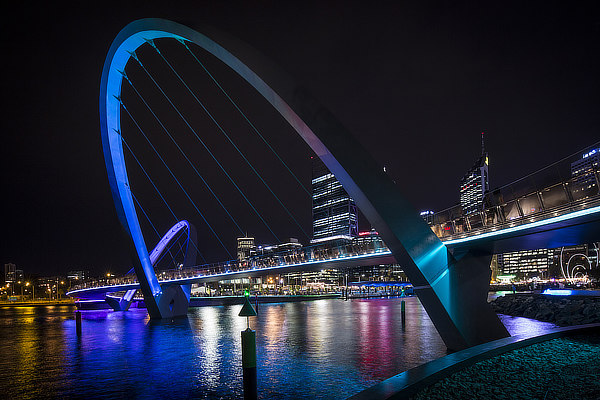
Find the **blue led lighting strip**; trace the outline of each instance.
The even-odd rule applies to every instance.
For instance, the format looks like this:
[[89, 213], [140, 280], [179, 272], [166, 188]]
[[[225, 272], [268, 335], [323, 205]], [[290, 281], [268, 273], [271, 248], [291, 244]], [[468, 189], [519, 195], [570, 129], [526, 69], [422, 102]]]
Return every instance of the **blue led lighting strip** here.
[[258, 211], [239, 187], [233, 179], [199, 136], [187, 120], [181, 113], [168, 96], [139, 59], [133, 51], [131, 55], [138, 63], [160, 91], [190, 130], [196, 138], [202, 145], [219, 167], [242, 196], [262, 222], [268, 229], [278, 242], [280, 242], [280, 240]]
[[121, 106], [126, 112], [134, 123], [140, 132], [144, 137], [162, 163], [168, 171], [171, 176], [188, 199], [196, 211], [201, 217], [215, 237], [221, 245], [225, 250], [229, 257], [232, 257], [229, 251], [222, 241], [219, 236], [214, 230], [210, 224], [206, 219], [204, 215], [198, 208], [195, 203], [191, 198], [188, 193], [174, 174], [163, 158], [147, 136], [144, 131], [133, 116], [126, 106], [121, 102]]
[[136, 87], [125, 73], [126, 72], [122, 72], [123, 76], [134, 90], [137, 95], [154, 117], [161, 127], [178, 149], [192, 168], [196, 174], [202, 181], [206, 187], [210, 192], [222, 208], [226, 213], [237, 228], [240, 234], [244, 235], [244, 232], [241, 228], [237, 222], [208, 183], [200, 173], [180, 146], [156, 114], [143, 97]]
[[[122, 135], [121, 134], [121, 139], [132, 156], [136, 162], [163, 202], [175, 220], [175, 221], [179, 221], [179, 220], [168, 203], [147, 172], [139, 160]], [[197, 252], [200, 256], [205, 263], [206, 260], [201, 252], [200, 252], [195, 243], [192, 243]], [[139, 205], [132, 191], [131, 193], [133, 197], [135, 202]], [[145, 215], [145, 211], [140, 207], [140, 208]], [[161, 235], [157, 232], [160, 240]], [[147, 214], [145, 218], [148, 218]]]
[[[271, 151], [300, 186], [305, 191], [308, 196], [312, 196], [311, 192], [303, 185], [299, 179], [291, 170], [285, 162], [268, 142], [237, 104], [229, 95], [214, 77], [192, 51], [188, 46], [186, 41], [182, 39], [176, 39], [183, 44], [196, 61], [208, 75], [214, 83], [227, 98], [235, 108], [243, 117], [245, 119], [252, 129], [260, 138], [263, 142]], [[152, 46], [157, 50], [156, 46]]]
[[153, 41], [148, 41], [157, 52], [188, 91], [209, 117], [211, 120], [243, 159], [253, 172], [273, 196], [306, 237], [310, 239], [309, 235], [304, 230], [297, 220], [274, 192], [261, 175], [256, 169], [227, 133], [223, 127], [218, 122], [203, 103], [190, 88], [179, 74], [166, 59], [154, 44]]
[[[256, 268], [252, 269], [234, 271], [230, 271], [219, 273], [215, 273], [208, 275], [199, 275], [187, 278], [182, 278], [162, 280], [159, 282], [162, 284], [167, 283], [174, 284], [188, 284], [209, 278], [220, 277], [225, 277], [236, 274], [241, 274], [260, 271], [269, 271], [278, 270], [301, 266], [302, 265], [325, 264], [332, 262], [347, 260], [365, 259], [378, 256], [388, 256], [392, 255], [391, 251], [387, 250], [386, 251], [343, 257], [339, 257], [326, 260], [314, 260], [291, 264], [282, 264], [269, 267]], [[129, 289], [130, 288], [138, 287], [138, 283], [132, 283], [130, 284], [120, 284], [112, 286], [108, 285], [81, 289], [79, 289], [66, 293], [69, 295], [76, 293], [84, 293], [87, 291], [100, 291], [104, 289], [110, 290], [116, 287]]]

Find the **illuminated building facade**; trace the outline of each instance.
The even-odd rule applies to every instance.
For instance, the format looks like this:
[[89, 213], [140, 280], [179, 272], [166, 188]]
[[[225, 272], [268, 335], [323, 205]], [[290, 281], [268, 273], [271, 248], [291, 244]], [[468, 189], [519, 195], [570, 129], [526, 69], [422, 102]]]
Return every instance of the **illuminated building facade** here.
[[600, 169], [600, 148], [596, 148], [582, 155], [582, 158], [576, 161], [571, 164], [571, 174], [573, 178], [574, 187], [571, 190], [574, 200], [578, 200], [585, 197], [589, 194], [594, 194], [597, 190], [599, 184], [598, 180]]
[[[578, 273], [588, 270], [582, 266], [597, 264], [597, 256], [598, 248], [597, 244], [593, 244], [594, 251], [589, 251], [589, 245], [585, 244], [578, 246], [574, 246], [555, 249], [542, 249], [507, 253], [498, 255], [498, 261], [499, 267], [503, 274], [521, 274], [525, 276], [548, 276], [570, 279]], [[575, 201], [597, 194], [599, 184], [598, 179], [600, 168], [600, 147], [584, 153], [581, 158], [571, 163], [572, 186], [570, 191]], [[588, 261], [575, 263], [580, 258]], [[564, 256], [569, 253], [569, 257]], [[578, 271], [573, 271], [574, 267]]]
[[483, 199], [485, 195], [489, 190], [488, 156], [484, 146], [484, 135], [482, 131], [481, 138], [481, 155], [474, 164], [461, 179], [460, 186], [460, 203], [464, 214], [469, 214], [483, 210]]
[[21, 281], [24, 281], [24, 275], [23, 270], [17, 269], [15, 264], [11, 263], [9, 263], [4, 265], [4, 283], [13, 283]]
[[546, 277], [548, 269], [552, 265], [554, 253], [552, 249], [535, 249], [537, 250], [532, 250], [513, 252], [501, 254], [497, 256], [498, 269], [501, 271], [503, 275], [515, 275], [519, 274], [525, 277], [533, 276]]
[[237, 261], [244, 261], [250, 256], [251, 252], [255, 249], [254, 238], [252, 237], [241, 237], [237, 239]]
[[312, 184], [313, 239], [311, 242], [316, 243], [334, 240], [350, 240], [358, 235], [358, 217], [357, 208], [354, 202], [336, 178], [316, 156], [312, 160], [313, 173]]

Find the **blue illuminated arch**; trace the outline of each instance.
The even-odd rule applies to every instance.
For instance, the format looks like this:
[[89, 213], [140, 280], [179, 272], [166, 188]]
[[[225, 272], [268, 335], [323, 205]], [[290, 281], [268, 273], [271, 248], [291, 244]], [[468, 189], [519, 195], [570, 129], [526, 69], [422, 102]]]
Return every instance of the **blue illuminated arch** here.
[[182, 220], [173, 225], [161, 239], [149, 255], [151, 263], [154, 266], [164, 253], [169, 244], [182, 230], [186, 229], [187, 235], [185, 253], [183, 265], [187, 267], [193, 266], [195, 264], [196, 254], [196, 248], [190, 249], [190, 243], [194, 248], [196, 245], [196, 236], [195, 227], [186, 220]]

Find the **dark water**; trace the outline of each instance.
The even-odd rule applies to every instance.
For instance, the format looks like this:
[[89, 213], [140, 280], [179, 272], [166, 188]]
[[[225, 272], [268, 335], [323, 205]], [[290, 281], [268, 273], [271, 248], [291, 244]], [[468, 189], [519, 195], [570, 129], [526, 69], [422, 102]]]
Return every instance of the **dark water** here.
[[[225, 399], [242, 397], [240, 331], [246, 328], [246, 320], [237, 316], [241, 306], [206, 307], [190, 309], [187, 319], [156, 323], [148, 318], [144, 309], [125, 312], [83, 311], [83, 333], [80, 340], [76, 334], [73, 307], [51, 307], [0, 307], [0, 398], [141, 398], [178, 398]], [[336, 300], [261, 305], [258, 317], [251, 319], [251, 327], [257, 331], [259, 399], [343, 399], [388, 377], [446, 354], [445, 346], [416, 298], [406, 298], [407, 324], [403, 330], [400, 320], [400, 299]], [[546, 330], [554, 325], [521, 318], [504, 318], [512, 334]]]

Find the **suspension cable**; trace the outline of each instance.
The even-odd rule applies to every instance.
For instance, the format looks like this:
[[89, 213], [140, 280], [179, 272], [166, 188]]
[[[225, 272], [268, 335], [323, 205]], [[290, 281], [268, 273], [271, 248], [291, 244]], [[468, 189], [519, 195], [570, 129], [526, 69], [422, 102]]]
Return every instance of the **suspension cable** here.
[[148, 41], [180, 81], [217, 127], [219, 131], [223, 134], [229, 143], [234, 147], [237, 152], [243, 159], [257, 177], [273, 196], [276, 200], [307, 238], [309, 237], [297, 220], [274, 192], [265, 180], [235, 143], [200, 99], [196, 95], [187, 84], [180, 75], [173, 67], [170, 62], [166, 59], [152, 41]]
[[[178, 240], [183, 234], [184, 233], [180, 231], [177, 237], [171, 239], [172, 242], [166, 250], [170, 253], [171, 248], [176, 244], [180, 245], [179, 246], [179, 249], [173, 258], [173, 265], [177, 268], [177, 264], [174, 258], [175, 257], [181, 253], [183, 254], [183, 246], [181, 246]], [[159, 262], [165, 257], [166, 253], [164, 250], [160, 258], [155, 261], [155, 266], [158, 266]]]
[[272, 146], [268, 142], [265, 138], [236, 103], [214, 77], [188, 46], [186, 41], [183, 39], [176, 39], [185, 46], [188, 51], [196, 61], [208, 75], [214, 83], [227, 98], [235, 108], [243, 117], [245, 119], [252, 129], [260, 138], [263, 142], [271, 151], [300, 186], [308, 196], [312, 196], [311, 192], [307, 189], [297, 176], [289, 167]]
[[201, 217], [218, 241], [225, 250], [230, 257], [232, 257], [229, 251], [213, 228], [207, 220], [202, 212], [198, 208], [194, 201], [191, 198], [188, 193], [174, 174], [163, 158], [155, 147], [131, 113], [125, 105], [121, 100], [120, 101], [123, 108], [137, 127], [153, 150], [157, 156], [161, 161], [168, 171], [171, 176], [175, 181], [180, 188], [188, 199], [196, 211]]
[[233, 179], [199, 136], [187, 120], [173, 103], [160, 86], [154, 79], [150, 73], [141, 62], [135, 53], [136, 52], [130, 52], [131, 56], [135, 59], [161, 92], [166, 99], [174, 109], [196, 138], [202, 145], [219, 167], [242, 196], [255, 213], [279, 243], [280, 239], [278, 237], [267, 223], [262, 216], [235, 182]]
[[[148, 215], [137, 198], [133, 192], [131, 192], [132, 197], [138, 207], [142, 212], [146, 219], [149, 223], [156, 234], [160, 242], [161, 237], [160, 233], [158, 231], [155, 226], [150, 219]], [[172, 261], [175, 266], [175, 257], [171, 252], [169, 247], [168, 252], [171, 256]], [[163, 256], [164, 258], [164, 253]]]
[[[179, 220], [166, 200], [139, 160], [125, 139], [121, 134], [120, 136], [122, 141], [138, 165], [161, 199], [166, 206], [176, 222]], [[197, 252], [206, 263], [206, 259], [200, 251], [195, 243], [193, 243], [194, 247], [195, 247]], [[132, 195], [133, 197], [133, 193], [131, 190]]]
[[175, 145], [199, 178], [201, 179], [204, 184], [231, 220], [237, 228], [240, 233], [245, 234], [235, 219], [219, 198], [212, 188], [204, 178], [174, 138], [170, 132], [158, 117], [133, 83], [129, 78], [124, 71], [120, 71], [120, 72], [134, 90], [135, 92], [146, 107], [152, 114], [163, 130]]

